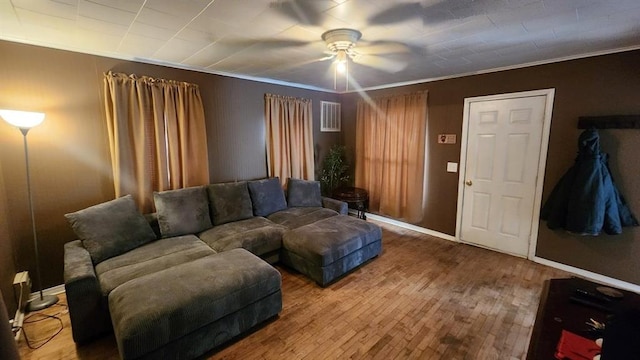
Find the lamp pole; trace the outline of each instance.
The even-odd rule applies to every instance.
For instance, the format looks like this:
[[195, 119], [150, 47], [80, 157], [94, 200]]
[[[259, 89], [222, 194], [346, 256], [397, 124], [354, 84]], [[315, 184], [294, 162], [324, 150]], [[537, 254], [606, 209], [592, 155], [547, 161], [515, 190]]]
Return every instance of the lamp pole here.
[[23, 139], [25, 155], [27, 186], [27, 190], [29, 202], [29, 207], [32, 229], [35, 254], [36, 274], [39, 290], [39, 298], [30, 301], [27, 306], [28, 311], [36, 311], [47, 308], [58, 302], [58, 297], [54, 295], [43, 296], [43, 288], [39, 262], [39, 253], [36, 228], [32, 193], [31, 189], [30, 170], [28, 147], [27, 135], [30, 128], [20, 128], [20, 130], [23, 135]]

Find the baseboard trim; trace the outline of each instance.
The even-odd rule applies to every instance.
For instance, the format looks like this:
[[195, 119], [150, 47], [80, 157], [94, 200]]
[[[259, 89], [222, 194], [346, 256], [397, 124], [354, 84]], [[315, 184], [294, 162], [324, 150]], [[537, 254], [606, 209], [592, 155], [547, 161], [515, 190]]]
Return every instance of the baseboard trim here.
[[[457, 242], [454, 236], [436, 231], [411, 224], [406, 223], [401, 221], [392, 219], [382, 216], [374, 214], [366, 213], [367, 218], [373, 220], [389, 224], [403, 228], [439, 238], [446, 240]], [[350, 210], [350, 213], [357, 214], [357, 212], [353, 210]]]
[[[65, 289], [64, 284], [61, 284], [50, 288], [44, 289], [43, 290], [43, 295], [57, 295], [61, 294], [65, 292]], [[39, 295], [39, 291], [35, 291], [37, 292], [32, 292], [30, 295], [30, 300], [33, 300], [38, 298], [40, 294]]]
[[[579, 268], [546, 259], [540, 257], [534, 256], [531, 260], [537, 263], [562, 270], [594, 281], [600, 283], [640, 294], [640, 285], [638, 285], [620, 280]], [[424, 228], [389, 218], [374, 214], [366, 213], [367, 218], [373, 220], [389, 224], [435, 237], [450, 241], [457, 242], [456, 237], [436, 231]], [[349, 212], [354, 215], [358, 212], [350, 209]]]
[[630, 283], [603, 275], [579, 268], [557, 262], [539, 257], [534, 256], [532, 260], [537, 263], [555, 268], [572, 273], [596, 282], [601, 283], [640, 294], [640, 286], [635, 284]]

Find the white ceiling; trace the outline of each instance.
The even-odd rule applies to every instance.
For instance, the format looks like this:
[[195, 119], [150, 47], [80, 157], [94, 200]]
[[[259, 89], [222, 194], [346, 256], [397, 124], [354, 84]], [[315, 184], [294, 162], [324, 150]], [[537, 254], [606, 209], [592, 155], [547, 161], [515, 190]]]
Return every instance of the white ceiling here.
[[426, 0], [422, 1], [354, 0], [0, 0], [0, 39], [27, 43], [119, 58], [165, 64], [181, 68], [298, 84], [307, 87], [334, 90], [334, 75], [330, 61], [313, 61], [325, 56], [326, 46], [320, 37], [324, 31], [336, 28], [356, 28], [364, 34], [358, 46], [376, 45], [379, 49], [400, 41], [408, 46], [409, 53], [369, 56], [368, 63], [379, 64], [385, 59], [406, 62], [406, 69], [392, 73], [359, 64], [350, 64], [351, 78], [365, 88], [486, 71], [494, 69], [640, 47], [640, 0]]

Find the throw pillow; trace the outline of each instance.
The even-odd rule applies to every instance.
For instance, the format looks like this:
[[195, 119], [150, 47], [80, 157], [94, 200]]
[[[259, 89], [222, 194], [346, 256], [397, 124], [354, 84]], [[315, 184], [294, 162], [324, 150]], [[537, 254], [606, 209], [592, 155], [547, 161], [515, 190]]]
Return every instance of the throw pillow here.
[[124, 253], [156, 239], [156, 235], [143, 215], [139, 212], [131, 194], [126, 196], [65, 215], [75, 233], [89, 252], [94, 264], [97, 264], [107, 259]]
[[267, 216], [273, 213], [287, 208], [286, 200], [278, 177], [253, 181], [248, 182], [249, 191], [253, 207], [253, 213], [257, 216]]
[[288, 178], [288, 197], [287, 199], [289, 207], [322, 207], [322, 199], [321, 195], [320, 184], [318, 181], [314, 181]]
[[154, 192], [154, 198], [160, 231], [163, 238], [198, 233], [212, 227], [210, 216], [207, 192], [204, 186], [193, 187], [159, 192]]
[[242, 182], [230, 183], [210, 184], [207, 188], [213, 225], [220, 225], [225, 223], [247, 219], [253, 217], [253, 213], [252, 204], [248, 189], [247, 183], [243, 181]]

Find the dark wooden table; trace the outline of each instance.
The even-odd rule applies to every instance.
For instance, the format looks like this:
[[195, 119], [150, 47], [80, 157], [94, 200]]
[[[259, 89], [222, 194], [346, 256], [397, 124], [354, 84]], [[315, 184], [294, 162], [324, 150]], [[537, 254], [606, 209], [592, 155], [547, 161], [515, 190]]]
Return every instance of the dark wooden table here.
[[357, 217], [366, 220], [366, 217], [365, 213], [368, 207], [368, 194], [367, 190], [361, 188], [353, 187], [342, 187], [337, 189], [332, 193], [332, 197], [338, 200], [344, 201], [348, 204], [350, 208], [357, 210]]
[[[553, 279], [546, 281], [543, 289], [527, 355], [527, 360], [548, 360], [555, 359], [554, 355], [563, 329], [592, 340], [605, 336], [605, 349], [607, 344], [606, 333], [590, 331], [591, 327], [584, 323], [592, 319], [607, 324], [611, 319], [611, 315], [617, 312], [632, 308], [640, 309], [640, 296], [627, 291], [616, 289], [625, 295], [619, 299], [613, 299], [609, 302], [597, 301], [595, 303], [604, 305], [610, 310], [604, 310], [581, 304], [571, 300], [572, 296], [576, 297], [576, 289], [580, 289], [597, 294], [596, 288], [602, 285], [578, 278], [570, 278], [568, 279]], [[629, 344], [635, 346], [639, 344]]]

